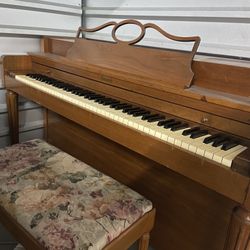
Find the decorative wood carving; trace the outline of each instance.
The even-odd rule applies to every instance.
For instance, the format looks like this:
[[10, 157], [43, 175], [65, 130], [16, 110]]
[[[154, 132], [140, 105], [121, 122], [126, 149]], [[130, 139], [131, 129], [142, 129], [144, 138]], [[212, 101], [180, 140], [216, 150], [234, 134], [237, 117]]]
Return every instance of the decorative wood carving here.
[[[72, 47], [68, 50], [66, 57], [71, 60], [76, 60], [84, 67], [94, 65], [101, 68], [99, 70], [107, 74], [105, 71], [109, 70], [121, 75], [129, 73], [131, 77], [134, 77], [133, 82], [137, 81], [141, 81], [140, 85], [152, 86], [152, 85], [161, 90], [166, 90], [170, 88], [175, 89], [182, 90], [191, 86], [194, 75], [192, 68], [192, 64], [194, 56], [198, 48], [201, 39], [197, 36], [187, 37], [175, 36], [165, 31], [156, 25], [151, 23], [143, 24], [136, 20], [125, 20], [118, 23], [112, 21], [92, 29], [86, 29], [81, 26], [78, 30], [75, 42]], [[178, 50], [153, 48], [138, 46], [134, 46], [144, 38], [147, 29], [150, 28], [156, 30], [168, 39], [180, 42], [192, 42], [194, 43], [191, 51], [184, 51]], [[95, 32], [110, 26], [114, 26], [112, 30], [112, 37], [116, 44], [103, 41], [91, 40], [80, 37], [81, 32]], [[130, 41], [124, 41], [119, 39], [116, 34], [117, 30], [122, 26], [126, 25], [131, 24], [140, 27], [141, 31], [138, 37]]]
[[[113, 21], [106, 23], [95, 28], [87, 28], [79, 27], [76, 37], [79, 38], [81, 32], [95, 32], [103, 29], [110, 26], [114, 26], [112, 30], [112, 38], [118, 43], [122, 43], [130, 45], [133, 45], [141, 41], [144, 37], [146, 33], [146, 29], [151, 28], [159, 32], [164, 36], [169, 39], [181, 42], [194, 42], [194, 44], [192, 50], [192, 58], [193, 58], [199, 46], [200, 41], [200, 37], [198, 36], [185, 37], [173, 35], [160, 28], [160, 27], [152, 23], [148, 23], [144, 24], [136, 20], [131, 19], [127, 20], [124, 20], [118, 23], [117, 23]], [[140, 35], [136, 38], [130, 41], [125, 41], [118, 39], [116, 35], [116, 31], [122, 26], [126, 25], [127, 24], [133, 24], [138, 26], [142, 29]]]

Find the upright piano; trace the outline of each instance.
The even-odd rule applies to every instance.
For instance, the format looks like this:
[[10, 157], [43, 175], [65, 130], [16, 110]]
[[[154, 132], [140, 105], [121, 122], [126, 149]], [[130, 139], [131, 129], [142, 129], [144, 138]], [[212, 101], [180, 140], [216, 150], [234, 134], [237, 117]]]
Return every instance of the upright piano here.
[[[200, 40], [199, 36], [181, 37], [170, 34], [154, 24], [150, 23], [143, 24], [135, 20], [126, 20], [118, 23], [109, 22], [96, 28], [88, 29], [79, 28], [76, 39], [72, 42], [49, 38], [43, 39], [43, 52], [24, 55], [3, 56], [3, 68], [12, 144], [18, 142], [18, 94], [45, 106], [45, 137], [47, 141], [133, 188], [153, 201], [157, 211], [156, 224], [152, 234], [151, 245], [158, 250], [242, 250], [250, 249], [250, 196], [249, 188], [250, 172], [250, 62], [221, 58], [195, 56]], [[167, 38], [177, 42], [193, 44], [190, 51], [173, 50], [139, 46], [138, 44], [143, 38], [147, 29], [154, 29]], [[138, 25], [141, 30], [140, 36], [131, 41], [122, 41], [117, 35], [117, 29], [126, 24]], [[113, 42], [93, 40], [80, 37], [81, 32], [96, 32], [111, 25]]]

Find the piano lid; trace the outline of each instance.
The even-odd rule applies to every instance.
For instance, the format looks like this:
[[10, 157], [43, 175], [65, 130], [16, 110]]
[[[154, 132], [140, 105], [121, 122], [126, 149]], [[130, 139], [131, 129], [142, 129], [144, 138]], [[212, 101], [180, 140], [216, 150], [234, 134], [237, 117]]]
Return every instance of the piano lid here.
[[[141, 80], [142, 84], [149, 87], [153, 84], [156, 89], [165, 90], [170, 88], [179, 89], [187, 88], [191, 85], [194, 75], [192, 68], [192, 62], [199, 45], [200, 39], [198, 36], [190, 37], [181, 37], [172, 35], [163, 30], [155, 24], [149, 23], [143, 24], [136, 20], [125, 20], [119, 23], [113, 22], [109, 22], [96, 28], [90, 29], [79, 28], [74, 44], [67, 52], [66, 57], [71, 60], [77, 61], [83, 65], [93, 65], [98, 66], [102, 69], [111, 70], [124, 73], [124, 74], [128, 73], [136, 79]], [[191, 51], [182, 51], [136, 46], [136, 44], [142, 40], [148, 28], [153, 29], [159, 32], [164, 36], [169, 39], [180, 42], [192, 42], [193, 46]], [[140, 36], [130, 41], [122, 41], [115, 35], [118, 28], [127, 24], [133, 24], [139, 26], [141, 30]], [[95, 32], [107, 27], [110, 26], [114, 26], [112, 30], [112, 37], [115, 42], [109, 42], [97, 40], [90, 40], [83, 38], [79, 38], [81, 32]]]

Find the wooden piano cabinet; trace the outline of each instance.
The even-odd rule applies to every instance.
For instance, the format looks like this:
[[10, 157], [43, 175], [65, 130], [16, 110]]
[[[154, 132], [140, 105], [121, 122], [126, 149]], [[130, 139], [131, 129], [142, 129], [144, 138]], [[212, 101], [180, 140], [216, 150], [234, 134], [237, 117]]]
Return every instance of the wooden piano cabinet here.
[[6, 93], [6, 99], [8, 114], [9, 127], [11, 140], [11, 144], [14, 144], [19, 142], [19, 121], [18, 116], [19, 118], [18, 111], [18, 94], [10, 90], [7, 90]]
[[[250, 250], [249, 239], [249, 214], [250, 210], [249, 171], [250, 167], [249, 151], [244, 152], [233, 161], [232, 169], [228, 169], [159, 140], [75, 106], [15, 80], [14, 75], [35, 72], [94, 91], [101, 94], [146, 108], [154, 112], [183, 119], [202, 128], [211, 129], [211, 134], [221, 132], [241, 141], [249, 148], [250, 132], [249, 80], [250, 72], [249, 63], [225, 62], [218, 59], [192, 61], [199, 44], [199, 37], [178, 37], [170, 35], [152, 24], [141, 24], [137, 21], [129, 20], [118, 23], [110, 22], [94, 29], [85, 30], [80, 28], [78, 34], [82, 31], [94, 32], [104, 27], [113, 25], [112, 37], [116, 43], [111, 43], [78, 38], [73, 43], [47, 38], [43, 41], [43, 50], [47, 53], [31, 54], [27, 56], [7, 56], [3, 58], [4, 80], [6, 85], [11, 137], [12, 143], [18, 142], [18, 124], [17, 93], [49, 109], [45, 117], [45, 136], [48, 142], [84, 161], [132, 188], [152, 200], [156, 208], [156, 224], [152, 234], [152, 246], [157, 250]], [[195, 42], [192, 51], [188, 52], [165, 50], [133, 46], [142, 39], [147, 28], [153, 28], [161, 33], [167, 38], [182, 42]], [[133, 41], [120, 41], [115, 35], [116, 29], [127, 23], [137, 24], [141, 29], [141, 35]]]
[[156, 223], [151, 235], [151, 245], [157, 250], [223, 250], [233, 209], [239, 204], [179, 174], [124, 147], [69, 120], [49, 111], [48, 116], [47, 141], [111, 176], [151, 199], [157, 210]]

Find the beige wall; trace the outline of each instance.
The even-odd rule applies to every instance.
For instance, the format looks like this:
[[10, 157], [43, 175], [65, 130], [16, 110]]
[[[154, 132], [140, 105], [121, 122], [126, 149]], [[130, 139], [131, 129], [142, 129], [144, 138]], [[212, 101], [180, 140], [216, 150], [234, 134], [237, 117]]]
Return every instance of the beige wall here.
[[[0, 0], [0, 55], [11, 54], [24, 54], [28, 52], [39, 52], [40, 48], [40, 37], [44, 35], [55, 36], [74, 36], [81, 23], [81, 1], [77, 0], [49, 0], [45, 1], [41, 0], [37, 1], [29, 0], [17, 1], [13, 0], [3, 1]], [[19, 98], [20, 122], [20, 140], [22, 141], [34, 138], [41, 138], [43, 135], [43, 119], [42, 108], [36, 104], [26, 100], [23, 98]], [[5, 99], [5, 91], [1, 78], [0, 81], [0, 148], [9, 144], [9, 133], [7, 117], [7, 113]], [[0, 226], [0, 250], [6, 250], [13, 249], [16, 244], [10, 235]]]
[[[82, 12], [81, 7], [81, 1], [77, 0], [63, 1], [56, 0], [50, 1], [39, 1], [27, 0], [19, 1], [15, 0], [3, 1], [0, 0], [0, 55], [13, 54], [24, 54], [28, 52], [39, 52], [40, 48], [40, 37], [44, 35], [49, 36], [74, 36], [78, 27], [81, 25], [81, 16]], [[20, 118], [20, 139], [25, 140], [37, 137], [42, 137], [43, 133], [43, 120], [42, 109], [38, 105], [24, 99], [25, 98], [20, 98], [19, 102]], [[7, 117], [7, 113], [5, 99], [5, 90], [3, 86], [2, 79], [0, 79], [0, 148], [9, 144], [9, 133]]]
[[[183, 36], [199, 35], [202, 41], [198, 52], [250, 58], [250, 0], [239, 0], [235, 1], [229, 0], [212, 0], [208, 1], [194, 0], [151, 0], [147, 1], [143, 0], [94, 0], [96, 1], [87, 0], [85, 4], [84, 14], [87, 27], [93, 27], [109, 20], [120, 20], [128, 18], [141, 20], [143, 23], [148, 22], [154, 22], [171, 33]], [[145, 44], [154, 46], [179, 48], [179, 45], [171, 43], [155, 32], [148, 32], [145, 38]], [[129, 27], [131, 32], [123, 30], [122, 35], [125, 39], [130, 37], [136, 31]], [[99, 37], [105, 39], [109, 39], [108, 33], [108, 29], [99, 33]]]

